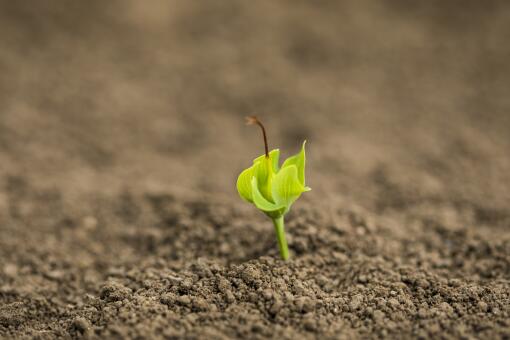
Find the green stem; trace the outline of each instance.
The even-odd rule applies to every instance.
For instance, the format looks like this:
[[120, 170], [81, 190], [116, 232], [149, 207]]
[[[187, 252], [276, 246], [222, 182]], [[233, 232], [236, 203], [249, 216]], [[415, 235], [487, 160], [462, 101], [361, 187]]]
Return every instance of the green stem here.
[[273, 219], [273, 221], [277, 238], [280, 252], [281, 256], [283, 260], [287, 260], [289, 258], [289, 254], [287, 242], [285, 237], [284, 222], [284, 217], [282, 216], [277, 218]]

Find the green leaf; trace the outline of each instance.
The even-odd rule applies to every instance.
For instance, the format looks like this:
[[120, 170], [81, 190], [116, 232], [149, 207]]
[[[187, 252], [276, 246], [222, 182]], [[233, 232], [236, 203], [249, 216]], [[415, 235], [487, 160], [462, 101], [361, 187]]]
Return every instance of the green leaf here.
[[265, 157], [265, 155], [260, 156], [254, 160], [254, 175], [257, 179], [258, 188], [263, 196], [269, 201], [273, 201], [271, 190], [271, 183], [274, 176], [278, 168], [279, 154], [279, 150], [275, 149], [269, 153], [269, 157]]
[[256, 179], [257, 177], [257, 182], [259, 187], [265, 185], [266, 185], [267, 182], [271, 172], [271, 168], [270, 164], [268, 160], [264, 158], [254, 163], [253, 168], [253, 175]]
[[269, 159], [264, 159], [257, 161], [253, 167], [254, 171], [253, 177], [257, 179], [257, 186], [259, 190], [266, 200], [272, 201], [272, 196], [270, 192], [270, 187], [273, 175]]
[[289, 165], [282, 168], [274, 178], [272, 185], [272, 193], [276, 204], [282, 204], [286, 206], [286, 212], [292, 204], [305, 190], [298, 177], [298, 168], [294, 165]]
[[301, 151], [297, 154], [286, 159], [282, 166], [282, 170], [283, 169], [292, 165], [296, 165], [297, 171], [298, 178], [300, 182], [304, 187], [305, 185], [305, 165], [306, 159], [305, 150], [306, 140], [305, 140], [302, 145]]
[[285, 210], [285, 206], [281, 204], [276, 204], [269, 201], [263, 196], [259, 190], [257, 183], [257, 178], [253, 177], [251, 182], [252, 192], [252, 196], [253, 202], [257, 208], [261, 210], [268, 215], [274, 218], [282, 215]]
[[[274, 149], [269, 152], [269, 159], [270, 159], [273, 166], [273, 172], [278, 172], [279, 166], [279, 153], [280, 155], [279, 149]], [[265, 155], [265, 154], [256, 158], [253, 162], [255, 165], [255, 163], [264, 159], [267, 159]]]
[[252, 195], [251, 180], [253, 176], [253, 167], [250, 167], [241, 172], [237, 180], [237, 189], [240, 196], [245, 200], [251, 203], [253, 202]]

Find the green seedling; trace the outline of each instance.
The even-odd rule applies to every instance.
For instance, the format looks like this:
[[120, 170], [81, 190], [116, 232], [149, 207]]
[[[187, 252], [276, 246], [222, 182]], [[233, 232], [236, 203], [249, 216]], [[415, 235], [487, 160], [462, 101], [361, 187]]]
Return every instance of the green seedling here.
[[292, 205], [299, 197], [304, 192], [311, 190], [309, 187], [305, 186], [305, 147], [306, 141], [303, 142], [301, 150], [299, 153], [286, 159], [280, 168], [279, 163], [279, 150], [275, 149], [269, 152], [265, 128], [261, 122], [254, 116], [246, 117], [248, 125], [258, 125], [262, 130], [264, 141], [265, 153], [254, 160], [252, 166], [242, 171], [237, 180], [237, 189], [241, 198], [253, 204], [273, 221], [281, 256], [283, 260], [287, 260], [289, 256], [288, 246], [286, 241], [284, 227], [284, 216], [290, 209]]

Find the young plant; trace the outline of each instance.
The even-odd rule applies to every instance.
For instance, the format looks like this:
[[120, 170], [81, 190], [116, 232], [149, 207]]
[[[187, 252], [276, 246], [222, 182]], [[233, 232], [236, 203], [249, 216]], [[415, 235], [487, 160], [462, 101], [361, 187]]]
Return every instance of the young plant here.
[[299, 197], [304, 192], [311, 190], [309, 187], [305, 186], [305, 147], [306, 141], [303, 142], [301, 150], [299, 153], [286, 159], [280, 168], [279, 165], [279, 150], [275, 149], [269, 152], [265, 128], [261, 122], [254, 116], [246, 117], [248, 125], [257, 125], [261, 128], [263, 135], [265, 150], [265, 154], [258, 157], [253, 161], [253, 165], [241, 172], [237, 180], [237, 189], [241, 198], [253, 204], [270, 218], [272, 219], [276, 233], [281, 256], [283, 260], [287, 260], [289, 256], [288, 248], [285, 236], [284, 225], [284, 215], [289, 211], [291, 206]]

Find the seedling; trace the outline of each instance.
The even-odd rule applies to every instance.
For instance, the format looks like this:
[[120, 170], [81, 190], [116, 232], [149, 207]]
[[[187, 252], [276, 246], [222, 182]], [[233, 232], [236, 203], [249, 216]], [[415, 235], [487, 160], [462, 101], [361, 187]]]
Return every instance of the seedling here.
[[248, 202], [253, 204], [273, 221], [281, 256], [283, 260], [287, 260], [289, 257], [288, 247], [285, 236], [284, 225], [284, 216], [289, 211], [291, 206], [299, 197], [304, 192], [311, 190], [309, 187], [305, 186], [305, 147], [306, 141], [303, 142], [301, 150], [299, 153], [286, 159], [280, 169], [279, 166], [279, 149], [275, 149], [269, 152], [266, 133], [264, 126], [255, 116], [246, 117], [247, 125], [257, 125], [261, 128], [263, 136], [265, 149], [265, 153], [254, 160], [252, 166], [242, 171], [237, 180], [237, 189], [241, 197]]

